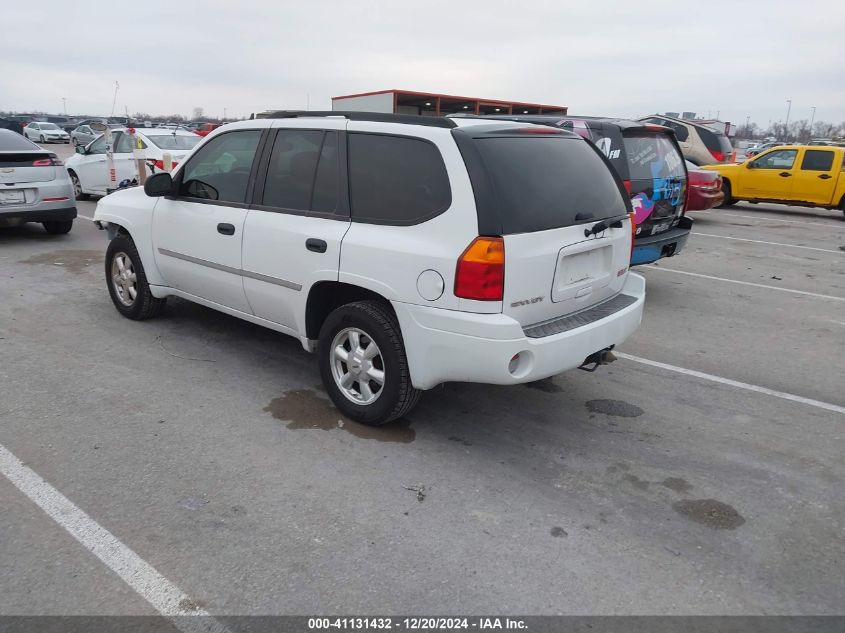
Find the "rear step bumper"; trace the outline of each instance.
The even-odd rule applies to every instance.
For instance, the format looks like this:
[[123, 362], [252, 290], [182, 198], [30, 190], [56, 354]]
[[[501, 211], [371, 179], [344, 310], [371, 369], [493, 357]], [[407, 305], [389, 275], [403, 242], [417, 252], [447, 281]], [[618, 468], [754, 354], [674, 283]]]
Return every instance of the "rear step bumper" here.
[[631, 261], [631, 266], [651, 263], [665, 257], [670, 257], [679, 253], [687, 243], [690, 232], [690, 227], [678, 227], [657, 235], [637, 238], [634, 243]]
[[402, 331], [413, 385], [420, 389], [429, 389], [443, 382], [472, 382], [507, 385], [531, 382], [580, 367], [588, 357], [622, 342], [636, 330], [641, 321], [645, 296], [645, 280], [639, 275], [630, 272], [620, 295], [632, 298], [605, 314], [594, 314], [595, 318], [583, 318], [583, 322], [549, 335], [533, 337], [527, 335], [520, 323], [505, 314], [479, 314], [393, 302]]

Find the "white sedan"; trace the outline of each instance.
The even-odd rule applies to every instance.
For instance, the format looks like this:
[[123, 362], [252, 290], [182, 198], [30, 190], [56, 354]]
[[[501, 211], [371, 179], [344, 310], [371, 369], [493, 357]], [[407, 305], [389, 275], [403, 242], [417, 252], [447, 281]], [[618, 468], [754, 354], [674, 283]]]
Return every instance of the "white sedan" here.
[[[106, 155], [106, 142], [104, 134], [84, 147], [78, 146], [74, 155], [65, 162], [77, 199], [85, 199], [89, 195], [104, 196], [111, 189], [138, 183], [138, 168], [133, 152], [132, 139], [125, 129], [112, 130], [112, 143], [116, 177], [114, 186], [110, 183]], [[141, 144], [145, 157], [146, 172], [148, 176], [164, 170], [164, 153], [170, 153], [173, 167], [183, 160], [203, 138], [185, 130], [138, 128], [136, 132], [136, 138]]]
[[44, 144], [51, 142], [70, 143], [70, 138], [68, 133], [54, 123], [44, 122], [30, 122], [27, 126], [22, 129], [27, 139], [39, 143]]

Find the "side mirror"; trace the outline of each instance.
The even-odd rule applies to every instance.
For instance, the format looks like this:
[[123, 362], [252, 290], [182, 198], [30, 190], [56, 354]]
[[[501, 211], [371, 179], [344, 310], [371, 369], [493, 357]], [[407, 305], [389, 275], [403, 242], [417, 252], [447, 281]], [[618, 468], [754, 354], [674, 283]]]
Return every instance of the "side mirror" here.
[[749, 161], [745, 163], [748, 170], [749, 169], [755, 169], [756, 167], [756, 166], [755, 162]]
[[152, 197], [161, 197], [171, 194], [173, 190], [173, 181], [170, 173], [164, 172], [160, 172], [148, 177], [144, 185], [144, 190], [146, 195]]
[[79, 154], [84, 155], [87, 153], [85, 147], [81, 145], [77, 145], [75, 149], [75, 152]]

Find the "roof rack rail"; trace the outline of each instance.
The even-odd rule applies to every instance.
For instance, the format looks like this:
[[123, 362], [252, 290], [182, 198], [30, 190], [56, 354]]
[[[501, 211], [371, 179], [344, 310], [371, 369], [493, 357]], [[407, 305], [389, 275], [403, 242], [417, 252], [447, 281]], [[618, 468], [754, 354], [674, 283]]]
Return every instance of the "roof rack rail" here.
[[356, 111], [319, 111], [297, 110], [280, 110], [260, 114], [255, 118], [270, 118], [274, 119], [320, 117], [342, 117], [350, 120], [409, 124], [443, 128], [453, 128], [457, 126], [455, 122], [445, 118], [413, 115]]

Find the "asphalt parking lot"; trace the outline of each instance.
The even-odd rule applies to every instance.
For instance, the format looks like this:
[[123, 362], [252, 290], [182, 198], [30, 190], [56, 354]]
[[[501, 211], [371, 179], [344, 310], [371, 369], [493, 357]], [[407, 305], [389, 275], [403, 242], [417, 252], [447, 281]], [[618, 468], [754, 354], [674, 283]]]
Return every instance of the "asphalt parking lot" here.
[[[38, 224], [0, 231], [0, 442], [8, 474], [0, 482], [0, 614], [155, 614], [155, 603], [139, 594], [113, 553], [131, 551], [180, 593], [179, 608], [221, 614], [409, 613], [424, 614], [842, 614], [845, 594], [845, 391], [845, 222], [840, 211], [747, 204], [695, 214], [694, 234], [683, 254], [637, 270], [647, 278], [647, 305], [642, 327], [620, 349], [621, 360], [592, 374], [575, 371], [532, 385], [506, 388], [451, 383], [426, 393], [409, 418], [379, 430], [341, 421], [321, 390], [316, 361], [293, 339], [181, 300], [170, 299], [163, 317], [142, 323], [121, 318], [109, 300], [102, 270], [107, 237], [90, 222], [96, 203], [82, 201], [74, 228], [68, 236], [50, 236]], [[36, 474], [120, 543], [95, 556], [90, 543], [104, 534], [70, 535], [77, 519], [53, 520], [12, 479]]]

